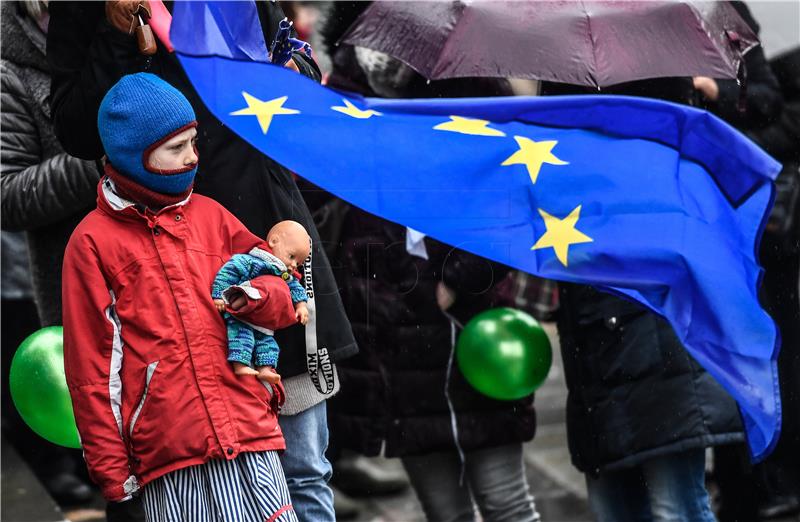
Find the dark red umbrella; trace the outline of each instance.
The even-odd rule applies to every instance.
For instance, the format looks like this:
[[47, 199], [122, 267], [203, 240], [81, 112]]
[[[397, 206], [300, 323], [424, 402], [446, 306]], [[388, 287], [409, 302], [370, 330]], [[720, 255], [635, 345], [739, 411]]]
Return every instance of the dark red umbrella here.
[[341, 40], [346, 43], [381, 51], [403, 61], [429, 79], [476, 77], [526, 78], [600, 87], [641, 79], [672, 76], [708, 76], [718, 78], [736, 78], [742, 54], [759, 43], [756, 36], [730, 5], [724, 2], [660, 1], [495, 1], [418, 2], [374, 2], [357, 20]]

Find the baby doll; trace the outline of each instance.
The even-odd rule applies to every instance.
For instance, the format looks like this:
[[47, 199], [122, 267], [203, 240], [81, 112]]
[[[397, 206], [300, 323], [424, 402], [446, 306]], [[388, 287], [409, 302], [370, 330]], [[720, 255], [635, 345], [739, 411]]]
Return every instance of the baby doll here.
[[[225, 313], [228, 338], [228, 359], [237, 375], [254, 375], [272, 385], [280, 380], [279, 374], [275, 371], [279, 350], [273, 331], [266, 325], [250, 324], [228, 313], [242, 307], [246, 301], [248, 292], [244, 290], [252, 279], [266, 275], [280, 276], [287, 284], [286, 291], [290, 293], [296, 320], [304, 325], [308, 322], [307, 293], [299, 281], [300, 277], [296, 271], [299, 265], [310, 255], [310, 237], [302, 225], [294, 221], [285, 220], [278, 223], [270, 229], [265, 243], [252, 249], [248, 254], [236, 254], [219, 270], [212, 287], [212, 297], [218, 310]], [[276, 307], [281, 305], [275, 300]]]

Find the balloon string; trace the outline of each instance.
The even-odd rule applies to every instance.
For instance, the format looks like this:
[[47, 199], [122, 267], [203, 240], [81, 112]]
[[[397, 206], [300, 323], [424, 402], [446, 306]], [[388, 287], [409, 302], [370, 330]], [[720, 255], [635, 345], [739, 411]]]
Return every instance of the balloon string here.
[[[443, 315], [451, 322], [451, 326], [454, 323], [456, 327], [463, 330], [464, 327], [463, 327], [462, 323], [458, 321], [455, 317], [446, 311], [442, 310]], [[455, 343], [455, 334], [453, 331], [453, 346]]]
[[454, 440], [459, 457], [461, 465], [459, 485], [463, 487], [465, 471], [465, 456], [460, 444], [459, 440], [456, 415], [449, 391], [450, 379], [451, 378], [456, 342], [456, 327], [464, 328], [456, 319], [446, 312], [443, 311], [444, 315], [450, 320], [451, 336], [451, 349], [450, 356], [448, 361], [446, 378], [444, 391], [449, 410], [451, 422], [451, 427], [453, 434]]

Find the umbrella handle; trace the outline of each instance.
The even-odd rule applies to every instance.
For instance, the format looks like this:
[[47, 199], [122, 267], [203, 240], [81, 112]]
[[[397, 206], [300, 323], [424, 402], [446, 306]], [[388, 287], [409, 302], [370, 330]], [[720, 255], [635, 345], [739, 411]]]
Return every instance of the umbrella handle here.
[[738, 111], [743, 113], [746, 112], [747, 106], [746, 102], [747, 92], [747, 69], [745, 61], [741, 59], [737, 76], [737, 82], [740, 88], [737, 106]]
[[747, 70], [745, 61], [742, 53], [741, 52], [742, 41], [740, 36], [737, 32], [725, 30], [725, 33], [731, 45], [735, 50], [738, 56], [739, 62], [739, 66], [737, 72], [737, 83], [740, 87], [737, 105], [738, 112], [746, 112], [747, 78]]

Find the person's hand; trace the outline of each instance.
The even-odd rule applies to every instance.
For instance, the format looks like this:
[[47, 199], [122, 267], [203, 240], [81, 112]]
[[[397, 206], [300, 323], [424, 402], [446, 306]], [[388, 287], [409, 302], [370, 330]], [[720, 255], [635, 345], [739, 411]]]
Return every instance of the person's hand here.
[[107, 0], [105, 3], [105, 12], [108, 22], [119, 31], [129, 35], [133, 33], [137, 21], [135, 15], [141, 6], [149, 15], [151, 11], [147, 0]]
[[708, 101], [717, 101], [719, 94], [719, 87], [716, 81], [710, 77], [698, 76], [693, 78], [693, 84], [695, 89], [701, 92], [701, 93]]
[[298, 67], [293, 58], [290, 58], [286, 64], [284, 66], [298, 73], [300, 72]]
[[436, 289], [436, 297], [437, 303], [439, 307], [442, 311], [445, 311], [452, 306], [456, 299], [456, 293], [442, 282], [438, 282]]
[[224, 300], [220, 299], [213, 299], [214, 304], [216, 308], [219, 312], [224, 312], [226, 309], [226, 304]]
[[309, 314], [307, 306], [304, 302], [298, 302], [295, 308], [296, 314], [295, 313], [296, 318], [302, 325], [306, 325], [308, 322]]

